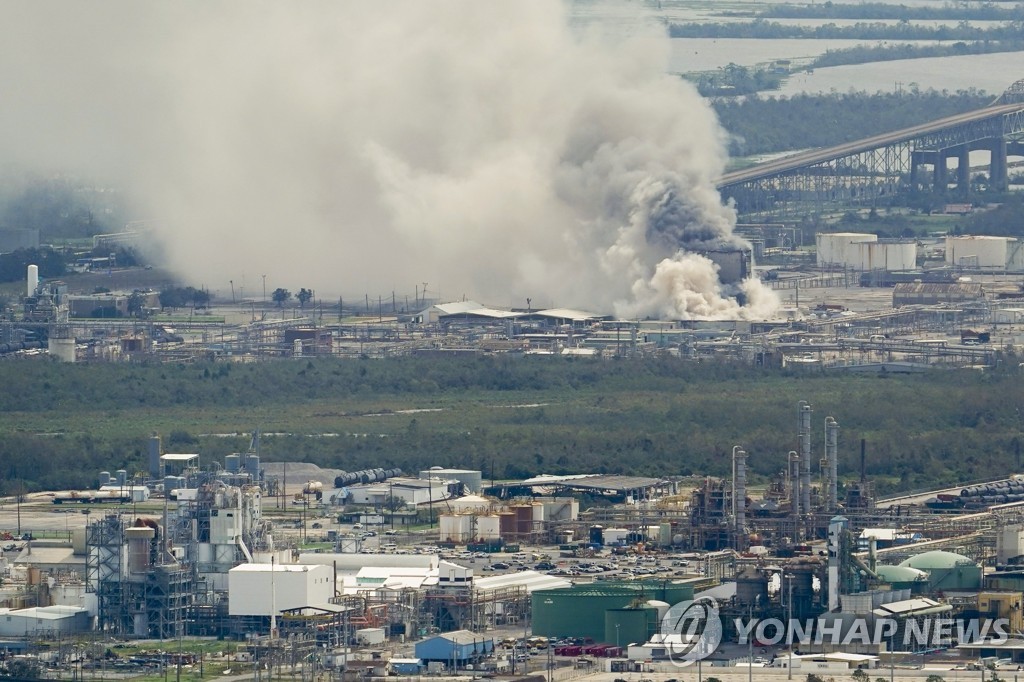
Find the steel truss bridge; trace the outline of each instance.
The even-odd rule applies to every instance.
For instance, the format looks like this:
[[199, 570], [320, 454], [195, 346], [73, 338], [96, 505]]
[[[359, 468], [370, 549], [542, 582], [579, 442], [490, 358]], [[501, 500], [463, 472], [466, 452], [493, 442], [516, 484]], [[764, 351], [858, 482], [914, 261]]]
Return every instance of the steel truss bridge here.
[[893, 195], [923, 191], [946, 192], [949, 159], [956, 159], [956, 189], [966, 196], [970, 179], [969, 153], [975, 150], [990, 151], [989, 171], [990, 185], [1005, 190], [1008, 179], [1008, 156], [1024, 156], [1024, 79], [1016, 82], [988, 107], [897, 131], [834, 146], [806, 151], [726, 174], [719, 179], [717, 186], [724, 200], [733, 200], [739, 214], [747, 218], [785, 217], [831, 205], [874, 206], [887, 203]]

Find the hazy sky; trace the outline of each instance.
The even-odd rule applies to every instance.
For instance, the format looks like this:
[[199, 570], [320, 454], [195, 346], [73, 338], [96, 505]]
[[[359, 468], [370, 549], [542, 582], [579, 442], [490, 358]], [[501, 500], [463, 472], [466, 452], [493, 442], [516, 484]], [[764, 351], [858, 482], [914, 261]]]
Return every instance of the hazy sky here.
[[256, 296], [266, 273], [268, 288], [313, 288], [319, 297], [408, 294], [427, 281], [429, 294], [448, 300], [466, 297], [494, 305], [572, 306], [627, 316], [688, 317], [769, 316], [777, 304], [771, 292], [749, 283], [751, 308], [742, 310], [720, 294], [710, 261], [678, 251], [685, 245], [732, 243], [733, 212], [722, 205], [712, 182], [724, 168], [723, 136], [709, 108], [688, 84], [664, 73], [669, 46], [663, 30], [633, 30], [627, 38], [580, 34], [569, 27], [565, 6], [557, 0], [486, 3], [463, 0], [363, 2], [53, 1], [4, 2], [0, 16], [8, 30], [0, 47], [0, 77], [6, 97], [0, 112], [0, 150], [8, 161], [31, 170], [80, 172], [124, 188], [138, 217], [152, 220], [171, 266], [187, 284], [204, 285], [229, 296], [229, 280]]

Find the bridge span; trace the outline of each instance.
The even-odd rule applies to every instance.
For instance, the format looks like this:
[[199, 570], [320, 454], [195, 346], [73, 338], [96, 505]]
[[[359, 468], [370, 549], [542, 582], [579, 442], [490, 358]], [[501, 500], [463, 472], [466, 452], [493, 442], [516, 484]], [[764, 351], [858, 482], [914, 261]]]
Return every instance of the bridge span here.
[[[829, 147], [805, 151], [725, 174], [716, 183], [724, 199], [732, 199], [742, 217], [779, 217], [811, 207], [822, 208], [827, 205], [875, 206], [900, 193], [925, 190], [944, 192], [950, 187], [948, 160], [956, 159], [955, 188], [965, 195], [969, 186], [969, 152], [979, 150], [989, 151], [989, 183], [998, 188], [1006, 188], [1008, 179], [1008, 157], [1024, 155], [1024, 80], [1018, 81], [990, 106], [900, 130]], [[922, 172], [927, 167], [931, 174]]]

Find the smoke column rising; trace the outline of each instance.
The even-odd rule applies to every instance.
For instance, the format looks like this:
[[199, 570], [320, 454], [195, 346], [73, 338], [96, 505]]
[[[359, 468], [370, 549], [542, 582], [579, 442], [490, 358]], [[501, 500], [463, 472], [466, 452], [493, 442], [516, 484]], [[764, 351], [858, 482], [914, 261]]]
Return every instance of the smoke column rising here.
[[407, 291], [425, 280], [445, 299], [469, 297], [499, 305], [522, 305], [526, 297], [632, 317], [700, 318], [769, 317], [779, 305], [773, 294], [754, 281], [743, 283], [747, 308], [724, 294], [710, 261], [685, 249], [742, 244], [732, 233], [735, 213], [722, 204], [712, 182], [724, 169], [723, 135], [709, 108], [688, 84], [664, 73], [669, 43], [662, 29], [641, 27], [618, 39], [571, 30], [566, 6], [556, 0], [490, 3], [459, 0], [370, 2], [46, 2], [5, 3], [0, 16], [13, 30], [0, 49], [0, 74], [9, 95], [0, 113], [0, 151], [13, 163], [36, 169], [59, 168], [109, 179], [128, 190], [142, 216], [155, 219], [164, 253], [185, 282], [218, 289], [248, 277], [251, 296], [267, 272], [267, 288], [314, 288], [323, 299], [340, 293]]

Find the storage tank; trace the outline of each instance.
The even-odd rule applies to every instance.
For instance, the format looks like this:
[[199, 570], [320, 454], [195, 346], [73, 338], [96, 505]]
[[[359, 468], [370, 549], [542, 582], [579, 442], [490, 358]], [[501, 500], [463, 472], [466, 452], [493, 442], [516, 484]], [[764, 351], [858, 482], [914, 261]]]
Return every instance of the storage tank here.
[[768, 605], [768, 577], [760, 572], [752, 568], [746, 568], [736, 575], [736, 603], [745, 606], [756, 605]]
[[917, 266], [916, 258], [917, 254], [917, 245], [913, 240], [887, 242], [862, 242], [849, 245], [850, 261], [846, 263], [847, 267], [857, 270], [913, 271]]
[[504, 538], [509, 538], [515, 535], [517, 531], [517, 527], [516, 516], [514, 512], [505, 511], [499, 513], [499, 520], [501, 536]]
[[471, 539], [472, 527], [472, 516], [466, 515], [441, 515], [439, 518], [440, 538], [445, 541], [449, 542], [464, 543]]
[[150, 568], [150, 553], [152, 541], [157, 533], [154, 528], [147, 526], [126, 528], [125, 533], [128, 544], [128, 562], [130, 579], [135, 580], [143, 578]]
[[260, 456], [253, 454], [247, 454], [245, 460], [244, 466], [246, 471], [252, 476], [254, 480], [260, 480]]
[[513, 508], [516, 515], [516, 532], [520, 535], [527, 535], [532, 532], [533, 524], [533, 509], [532, 505], [521, 505]]
[[630, 644], [642, 644], [648, 641], [658, 630], [659, 623], [656, 609], [647, 607], [635, 608], [610, 609], [605, 611], [603, 642], [614, 644], [618, 647], [626, 647]]
[[946, 236], [946, 263], [955, 267], [973, 268], [999, 270], [1005, 269], [1007, 263], [1008, 245], [1010, 241], [1017, 241], [1011, 238], [991, 236]]
[[72, 363], [76, 361], [76, 342], [74, 338], [56, 338], [50, 337], [47, 342], [48, 353], [62, 362], [68, 362]]
[[99, 474], [99, 487], [110, 485], [111, 480], [111, 476], [110, 472], [106, 471], [100, 471]]
[[877, 235], [862, 233], [839, 232], [835, 233], [820, 233], [816, 234], [817, 258], [817, 267], [826, 267], [831, 266], [848, 267], [855, 257], [859, 249], [856, 245], [866, 242], [877, 242]]
[[230, 454], [225, 456], [225, 469], [228, 473], [237, 474], [240, 468], [240, 455], [236, 454]]
[[500, 527], [500, 517], [496, 515], [477, 516], [477, 535], [480, 540], [491, 540], [501, 538]]
[[126, 486], [127, 482], [127, 471], [123, 469], [120, 469], [115, 472], [116, 480], [116, 485], [122, 487]]
[[34, 264], [27, 265], [26, 293], [27, 297], [34, 297], [39, 283], [38, 266]]

